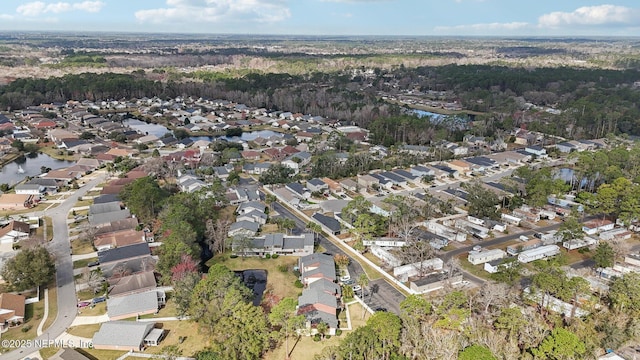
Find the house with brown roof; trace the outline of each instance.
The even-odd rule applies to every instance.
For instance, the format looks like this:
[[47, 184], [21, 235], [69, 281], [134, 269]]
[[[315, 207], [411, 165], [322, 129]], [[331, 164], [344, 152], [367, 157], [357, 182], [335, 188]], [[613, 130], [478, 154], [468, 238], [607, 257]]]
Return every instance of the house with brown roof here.
[[0, 210], [10, 210], [21, 209], [25, 207], [25, 204], [31, 195], [15, 194], [2, 194], [0, 197]]
[[145, 292], [156, 288], [157, 286], [156, 280], [153, 271], [147, 271], [121, 277], [113, 277], [108, 280], [109, 286], [108, 293], [110, 297], [122, 296]]
[[0, 331], [4, 331], [12, 326], [22, 324], [24, 320], [25, 312], [25, 296], [6, 293], [0, 294]]
[[457, 171], [462, 174], [467, 174], [471, 172], [471, 164], [463, 160], [455, 160], [448, 162], [446, 165], [450, 168]]
[[94, 246], [98, 251], [107, 250], [113, 248], [118, 248], [141, 243], [146, 242], [146, 235], [144, 231], [138, 231], [131, 229], [127, 229], [99, 235], [94, 239]]
[[12, 220], [9, 224], [0, 229], [0, 243], [4, 243], [11, 244], [29, 236], [30, 232], [30, 227], [28, 223]]

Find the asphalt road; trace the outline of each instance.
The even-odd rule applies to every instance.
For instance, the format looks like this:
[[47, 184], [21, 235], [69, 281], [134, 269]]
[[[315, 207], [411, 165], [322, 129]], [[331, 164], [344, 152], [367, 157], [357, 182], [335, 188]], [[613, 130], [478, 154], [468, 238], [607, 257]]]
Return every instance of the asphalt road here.
[[71, 325], [77, 314], [77, 300], [74, 280], [67, 221], [68, 212], [72, 209], [78, 200], [92, 188], [104, 181], [104, 175], [100, 175], [95, 179], [90, 181], [84, 186], [77, 190], [68, 198], [58, 206], [44, 212], [44, 216], [51, 217], [53, 224], [53, 240], [48, 244], [48, 248], [56, 260], [57, 299], [58, 309], [57, 317], [51, 326], [28, 347], [20, 348], [2, 355], [2, 360], [19, 360], [43, 347], [38, 345], [57, 338]]
[[[373, 309], [383, 308], [396, 314], [400, 313], [399, 303], [404, 300], [405, 296], [395, 288], [383, 279], [371, 280], [362, 299]], [[332, 255], [341, 254], [348, 256], [351, 260], [348, 266], [349, 273], [352, 279], [357, 280], [364, 271], [361, 265], [339, 247], [320, 234], [318, 237], [319, 245], [325, 249], [325, 253]], [[291, 219], [295, 221], [296, 227], [292, 232], [298, 234], [306, 231], [306, 223], [293, 214], [281, 204], [275, 202], [273, 205], [274, 210], [282, 217]]]

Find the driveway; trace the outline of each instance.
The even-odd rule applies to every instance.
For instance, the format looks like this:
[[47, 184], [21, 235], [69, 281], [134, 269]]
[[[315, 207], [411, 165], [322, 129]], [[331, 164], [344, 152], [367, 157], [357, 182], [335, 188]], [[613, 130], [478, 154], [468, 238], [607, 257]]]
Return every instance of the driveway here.
[[[51, 217], [53, 225], [53, 240], [48, 244], [48, 248], [56, 260], [56, 278], [58, 286], [57, 295], [58, 312], [55, 320], [51, 326], [45, 330], [45, 334], [35, 339], [43, 341], [49, 339], [55, 339], [64, 333], [74, 320], [77, 314], [77, 302], [73, 272], [73, 268], [68, 234], [67, 217], [68, 213], [80, 198], [95, 186], [104, 181], [106, 174], [100, 174], [81, 188], [77, 190], [57, 207], [46, 210], [43, 215]], [[2, 360], [21, 360], [27, 355], [38, 350], [37, 346], [18, 349], [2, 355]]]

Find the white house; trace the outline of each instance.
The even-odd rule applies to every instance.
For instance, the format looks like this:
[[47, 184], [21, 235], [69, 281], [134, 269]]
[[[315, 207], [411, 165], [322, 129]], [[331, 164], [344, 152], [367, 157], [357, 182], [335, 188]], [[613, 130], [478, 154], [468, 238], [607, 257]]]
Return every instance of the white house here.
[[506, 252], [501, 249], [494, 249], [490, 250], [470, 251], [468, 255], [468, 260], [471, 264], [476, 265], [499, 259], [506, 257]]
[[609, 231], [614, 229], [615, 225], [612, 221], [606, 219], [602, 220], [592, 220], [587, 222], [583, 224], [582, 230], [585, 234], [589, 235], [593, 235], [597, 233], [602, 232]]
[[442, 259], [438, 258], [434, 258], [422, 262], [414, 263], [397, 267], [394, 268], [393, 273], [394, 277], [403, 282], [407, 282], [409, 277], [418, 276], [423, 276], [434, 271], [439, 271], [443, 269], [444, 264]]
[[541, 259], [545, 259], [549, 257], [554, 256], [560, 253], [560, 248], [556, 245], [548, 245], [524, 251], [518, 254], [518, 261], [524, 263], [528, 263], [537, 260]]

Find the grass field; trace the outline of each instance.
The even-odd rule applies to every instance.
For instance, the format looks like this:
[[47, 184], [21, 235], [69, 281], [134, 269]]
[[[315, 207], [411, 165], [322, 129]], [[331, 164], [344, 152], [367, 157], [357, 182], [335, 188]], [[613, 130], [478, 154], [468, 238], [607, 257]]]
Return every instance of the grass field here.
[[58, 312], [57, 295], [57, 287], [55, 282], [49, 286], [48, 295], [48, 301], [49, 307], [48, 316], [43, 326], [43, 330], [47, 330], [55, 320]]
[[[160, 323], [156, 323], [156, 327], [161, 327], [168, 331], [165, 338], [159, 347], [150, 347], [145, 350], [145, 353], [154, 354], [161, 354], [164, 346], [171, 345], [177, 345], [183, 356], [193, 356], [198, 352], [204, 349], [208, 346], [209, 341], [206, 336], [205, 336], [199, 332], [198, 325], [191, 321], [168, 321]], [[180, 337], [184, 338], [182, 343], [178, 342]]]
[[95, 250], [90, 242], [81, 240], [82, 239], [76, 239], [71, 241], [72, 254], [75, 255], [88, 254], [94, 252]]
[[[217, 255], [206, 264], [210, 266], [217, 264], [222, 264], [231, 270], [238, 271], [253, 269], [263, 269], [267, 271], [267, 290], [271, 289], [275, 295], [281, 298], [286, 297], [292, 297], [296, 299], [301, 290], [293, 286], [297, 278], [292, 272], [293, 266], [297, 264], [298, 257], [288, 256], [281, 256], [276, 259], [269, 259], [254, 257], [248, 257], [244, 258], [240, 257], [231, 259], [228, 253], [227, 254]], [[287, 267], [287, 272], [283, 272], [278, 269], [279, 264]]]
[[85, 267], [91, 262], [97, 261], [98, 259], [96, 256], [95, 258], [91, 258], [87, 259], [77, 260], [73, 262], [73, 268], [76, 269], [82, 268]]

